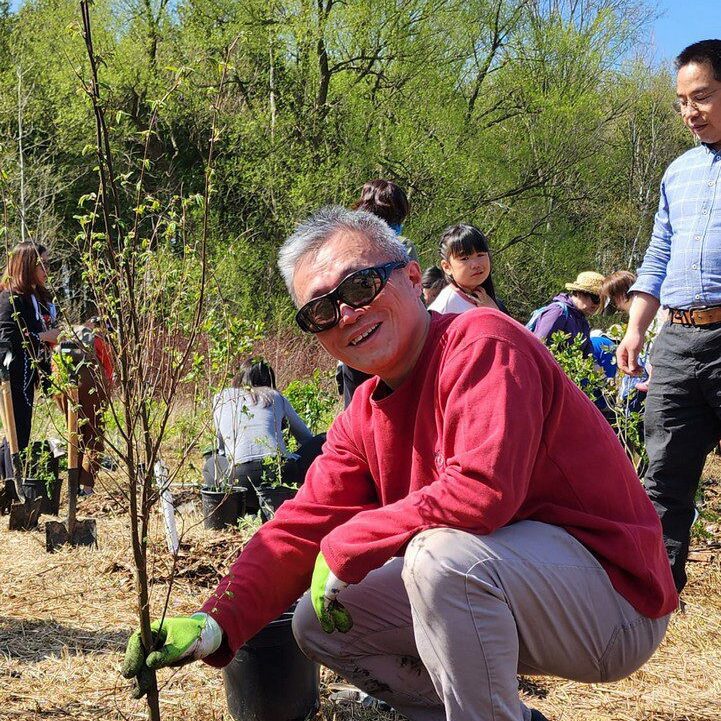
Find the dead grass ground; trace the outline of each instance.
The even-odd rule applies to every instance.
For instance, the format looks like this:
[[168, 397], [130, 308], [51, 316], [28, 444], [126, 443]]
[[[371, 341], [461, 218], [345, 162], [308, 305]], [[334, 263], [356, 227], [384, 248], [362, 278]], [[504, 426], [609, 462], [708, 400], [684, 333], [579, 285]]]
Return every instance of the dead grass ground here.
[[[6, 518], [0, 524], [0, 719], [47, 719], [52, 721], [144, 718], [144, 704], [129, 698], [127, 682], [118, 675], [125, 641], [136, 622], [130, 549], [125, 523], [108, 497], [100, 493], [84, 502], [83, 515], [91, 511], [98, 521], [100, 550], [76, 549], [49, 555], [44, 550], [44, 533], [8, 533]], [[718, 527], [713, 520], [704, 522], [704, 538], [698, 541], [689, 571], [691, 580], [685, 595], [686, 613], [675, 614], [665, 642], [649, 663], [629, 679], [615, 684], [590, 686], [539, 677], [523, 684], [525, 700], [555, 721], [718, 721], [721, 686], [718, 670], [721, 666], [721, 562]], [[185, 509], [185, 553], [168, 608], [171, 614], [193, 612], [231, 560], [250, 531], [219, 533], [203, 531], [197, 511]], [[229, 721], [220, 673], [201, 664], [161, 673], [163, 718], [169, 721]], [[170, 568], [158, 515], [150, 534], [153, 546], [154, 609], [160, 608]], [[384, 718], [383, 714], [354, 707], [335, 707], [324, 692], [323, 721]], [[704, 471], [710, 489], [720, 486], [721, 462], [712, 458]], [[708, 491], [707, 509], [721, 511], [717, 495]]]

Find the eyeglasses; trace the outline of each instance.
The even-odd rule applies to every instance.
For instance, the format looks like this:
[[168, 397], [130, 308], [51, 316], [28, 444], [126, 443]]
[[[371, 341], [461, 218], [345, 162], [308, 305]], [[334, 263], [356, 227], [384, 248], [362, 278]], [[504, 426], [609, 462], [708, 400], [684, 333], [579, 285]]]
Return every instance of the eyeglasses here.
[[587, 294], [592, 303], [596, 305], [600, 304], [601, 300], [599, 295], [591, 293], [587, 293]]
[[717, 88], [709, 93], [702, 97], [684, 99], [678, 98], [673, 102], [674, 109], [680, 114], [689, 109], [692, 108], [698, 111], [707, 110], [712, 103], [708, 99], [721, 89], [721, 88]]
[[320, 333], [337, 325], [341, 318], [340, 303], [356, 308], [367, 306], [381, 293], [393, 271], [406, 266], [408, 261], [393, 261], [383, 265], [359, 270], [348, 275], [330, 292], [312, 299], [299, 309], [295, 317], [296, 322], [305, 333]]

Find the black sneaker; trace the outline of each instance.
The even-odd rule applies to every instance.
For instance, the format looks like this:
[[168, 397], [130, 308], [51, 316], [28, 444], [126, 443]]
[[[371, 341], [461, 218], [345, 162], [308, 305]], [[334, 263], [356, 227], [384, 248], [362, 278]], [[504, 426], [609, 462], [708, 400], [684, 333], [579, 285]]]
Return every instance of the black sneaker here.
[[539, 711], [535, 709], [531, 709], [531, 721], [548, 721], [548, 719]]

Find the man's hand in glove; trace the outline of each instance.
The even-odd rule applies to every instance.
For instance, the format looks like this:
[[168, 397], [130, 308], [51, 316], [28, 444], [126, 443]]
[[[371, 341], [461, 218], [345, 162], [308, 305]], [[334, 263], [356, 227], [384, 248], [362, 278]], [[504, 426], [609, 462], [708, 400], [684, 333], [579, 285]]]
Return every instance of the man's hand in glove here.
[[337, 599], [339, 593], [349, 585], [339, 580], [332, 572], [324, 559], [323, 554], [319, 553], [315, 565], [311, 583], [311, 598], [313, 607], [323, 630], [329, 634], [336, 630], [345, 634], [352, 628], [353, 623], [349, 613]]
[[140, 632], [135, 632], [128, 641], [122, 672], [125, 678], [136, 678], [137, 684], [133, 695], [138, 699], [149, 690], [150, 671], [169, 666], [180, 666], [195, 660], [201, 659], [213, 653], [220, 647], [223, 637], [223, 631], [216, 621], [207, 614], [200, 612], [188, 617], [179, 617], [165, 618], [161, 628], [160, 621], [155, 621], [151, 625], [156, 650], [146, 653], [142, 643]]

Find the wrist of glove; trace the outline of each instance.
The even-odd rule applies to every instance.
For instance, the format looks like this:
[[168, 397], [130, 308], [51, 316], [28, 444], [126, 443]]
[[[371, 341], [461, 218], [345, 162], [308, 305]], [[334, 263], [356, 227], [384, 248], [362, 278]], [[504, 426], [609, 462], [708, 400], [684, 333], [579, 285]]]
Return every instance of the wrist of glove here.
[[347, 610], [338, 599], [339, 594], [349, 585], [336, 577], [330, 569], [322, 553], [318, 554], [315, 565], [311, 585], [311, 598], [313, 607], [323, 630], [327, 633], [331, 633], [336, 630], [342, 633], [348, 632], [353, 626], [352, 618]]
[[157, 620], [150, 625], [154, 641], [154, 649], [146, 654], [139, 631], [135, 632], [129, 639], [121, 672], [127, 678], [136, 678], [136, 687], [133, 695], [138, 698], [147, 693], [152, 677], [152, 671], [163, 667], [183, 665], [209, 656], [219, 648], [223, 639], [223, 631], [217, 622], [206, 613], [199, 612], [189, 617], [173, 617], [164, 619], [162, 624]]

